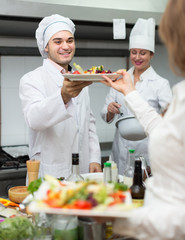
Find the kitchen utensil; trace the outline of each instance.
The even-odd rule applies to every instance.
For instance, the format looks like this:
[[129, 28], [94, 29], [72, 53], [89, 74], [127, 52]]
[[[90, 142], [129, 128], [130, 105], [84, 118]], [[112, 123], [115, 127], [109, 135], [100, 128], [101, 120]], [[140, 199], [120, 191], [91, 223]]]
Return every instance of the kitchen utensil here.
[[17, 186], [13, 187], [8, 190], [8, 194], [9, 198], [12, 202], [19, 203], [21, 203], [29, 194], [29, 192], [27, 190], [27, 186]]
[[84, 240], [88, 239], [89, 240], [100, 240], [105, 239], [105, 228], [104, 224], [100, 224], [96, 222], [96, 221], [91, 218], [85, 217], [79, 217], [78, 221], [79, 223], [80, 239]]
[[30, 160], [26, 161], [28, 176], [28, 184], [29, 184], [33, 181], [37, 179], [38, 179], [38, 174], [40, 166], [40, 161], [36, 160]]
[[115, 124], [118, 129], [120, 134], [124, 139], [132, 141], [136, 141], [141, 140], [147, 137], [146, 136], [146, 135], [143, 128], [137, 119], [133, 116], [128, 116], [126, 117], [122, 117], [117, 120]]

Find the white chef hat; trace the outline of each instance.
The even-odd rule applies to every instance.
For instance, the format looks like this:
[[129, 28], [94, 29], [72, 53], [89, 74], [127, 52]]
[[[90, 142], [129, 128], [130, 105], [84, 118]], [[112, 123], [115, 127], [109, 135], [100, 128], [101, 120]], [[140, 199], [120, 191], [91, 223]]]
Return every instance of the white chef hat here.
[[129, 49], [136, 48], [145, 49], [154, 52], [155, 50], [155, 21], [153, 18], [145, 19], [139, 18], [131, 31], [129, 41]]
[[47, 57], [47, 53], [45, 52], [45, 48], [48, 42], [53, 35], [58, 32], [64, 30], [66, 30], [70, 32], [74, 35], [75, 30], [75, 26], [73, 22], [70, 19], [57, 14], [56, 14], [49, 16], [42, 19], [36, 31], [35, 35], [37, 42], [38, 47], [41, 54], [43, 58], [45, 58]]

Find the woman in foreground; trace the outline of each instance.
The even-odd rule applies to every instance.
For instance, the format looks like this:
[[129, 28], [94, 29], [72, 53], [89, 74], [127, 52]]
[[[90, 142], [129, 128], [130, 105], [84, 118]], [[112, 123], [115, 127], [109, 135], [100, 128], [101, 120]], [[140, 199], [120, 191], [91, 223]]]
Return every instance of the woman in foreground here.
[[[185, 239], [185, 229], [184, 225], [185, 219], [185, 133], [185, 80], [177, 84], [173, 89], [173, 99], [166, 113], [163, 118], [151, 107], [140, 96], [133, 85], [128, 73], [121, 71], [123, 78], [113, 82], [105, 76], [105, 84], [112, 87], [121, 92], [125, 95], [125, 100], [128, 106], [136, 116], [144, 127], [146, 132], [150, 135], [149, 140], [149, 154], [153, 176], [148, 179], [146, 189], [144, 206], [133, 211], [131, 217], [127, 219], [115, 219], [113, 222], [113, 229], [115, 233], [131, 236], [144, 240], [150, 240]], [[185, 30], [184, 26], [185, 18], [185, 0], [169, 0], [160, 24], [160, 34], [168, 50], [171, 65], [175, 73], [181, 76], [185, 77], [185, 46], [184, 42], [185, 36]]]

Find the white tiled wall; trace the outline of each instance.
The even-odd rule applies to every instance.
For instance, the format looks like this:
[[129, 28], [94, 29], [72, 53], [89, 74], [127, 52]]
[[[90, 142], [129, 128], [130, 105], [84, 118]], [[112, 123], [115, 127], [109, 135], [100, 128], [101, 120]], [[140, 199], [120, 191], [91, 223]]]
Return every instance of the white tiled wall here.
[[42, 59], [38, 57], [1, 57], [1, 125], [1, 145], [15, 145], [24, 144], [28, 143], [28, 131], [24, 121], [22, 112], [21, 108], [21, 104], [18, 93], [19, 81], [23, 74], [33, 69], [41, 64]]

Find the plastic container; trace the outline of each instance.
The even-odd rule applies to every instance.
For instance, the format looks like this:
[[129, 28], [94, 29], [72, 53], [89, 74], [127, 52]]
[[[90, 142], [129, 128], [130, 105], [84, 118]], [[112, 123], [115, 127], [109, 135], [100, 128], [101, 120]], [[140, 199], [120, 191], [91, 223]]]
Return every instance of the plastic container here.
[[110, 154], [109, 159], [107, 162], [111, 163], [111, 172], [112, 182], [118, 182], [118, 171], [117, 164], [113, 161], [112, 160], [111, 156]]
[[104, 165], [104, 172], [103, 170], [104, 178], [104, 183], [107, 183], [112, 181], [112, 176], [111, 167], [111, 163], [109, 162], [105, 162]]

